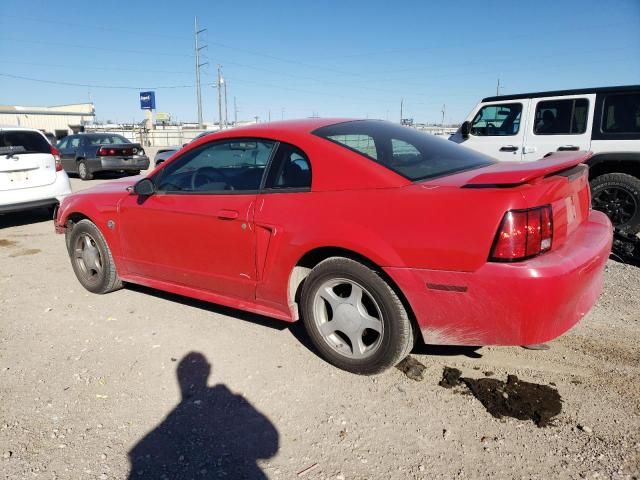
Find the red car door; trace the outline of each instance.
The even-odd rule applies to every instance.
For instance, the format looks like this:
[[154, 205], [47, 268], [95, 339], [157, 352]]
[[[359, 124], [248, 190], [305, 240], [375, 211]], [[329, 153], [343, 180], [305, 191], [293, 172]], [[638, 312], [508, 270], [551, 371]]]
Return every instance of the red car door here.
[[120, 202], [120, 237], [125, 267], [129, 273], [150, 279], [182, 285], [242, 299], [254, 300], [256, 281], [254, 211], [256, 197], [268, 159], [274, 146], [274, 142], [262, 140], [223, 140], [202, 145], [185, 153], [153, 176], [156, 192], [144, 198], [133, 193]]

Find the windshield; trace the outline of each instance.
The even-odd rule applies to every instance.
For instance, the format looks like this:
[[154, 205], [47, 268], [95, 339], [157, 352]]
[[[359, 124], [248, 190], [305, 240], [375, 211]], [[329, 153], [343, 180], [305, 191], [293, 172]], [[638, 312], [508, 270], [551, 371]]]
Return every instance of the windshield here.
[[319, 128], [312, 133], [343, 146], [368, 158], [413, 181], [421, 180], [451, 174], [492, 164], [494, 160], [489, 157], [443, 139], [409, 128], [387, 122], [374, 120], [364, 120], [340, 123]]
[[121, 144], [127, 144], [131, 142], [123, 136], [111, 134], [105, 134], [103, 135], [95, 135], [87, 136], [87, 140], [90, 145], [98, 145]]
[[44, 136], [36, 132], [25, 130], [17, 130], [13, 131], [0, 131], [0, 150], [1, 154], [14, 153], [51, 153], [51, 146]]

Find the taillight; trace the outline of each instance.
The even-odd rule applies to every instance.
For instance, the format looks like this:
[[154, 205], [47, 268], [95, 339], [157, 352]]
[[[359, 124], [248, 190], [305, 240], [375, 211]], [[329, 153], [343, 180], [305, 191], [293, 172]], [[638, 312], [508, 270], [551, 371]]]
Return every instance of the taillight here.
[[55, 163], [55, 170], [56, 172], [64, 170], [63, 169], [60, 154], [56, 147], [52, 146], [50, 148], [50, 152], [53, 157], [54, 157]]
[[115, 149], [111, 148], [100, 147], [98, 151], [98, 156], [112, 156], [117, 154], [117, 152]]
[[496, 236], [490, 257], [490, 261], [500, 261], [504, 262], [524, 260], [535, 256], [550, 250], [553, 236], [552, 213], [551, 205], [524, 210], [511, 210], [504, 215], [501, 225]]

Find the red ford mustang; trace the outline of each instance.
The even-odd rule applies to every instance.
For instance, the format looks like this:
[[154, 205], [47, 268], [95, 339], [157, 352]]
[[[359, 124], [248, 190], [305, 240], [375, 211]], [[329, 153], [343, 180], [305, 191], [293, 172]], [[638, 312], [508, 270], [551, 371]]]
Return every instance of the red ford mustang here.
[[603, 270], [612, 242], [612, 227], [606, 215], [591, 210], [585, 152], [558, 152], [536, 162], [501, 163], [445, 140], [383, 121], [311, 119], [251, 126], [208, 135], [186, 147], [133, 186], [130, 179], [110, 182], [69, 196], [60, 207], [55, 220], [56, 232], [65, 233], [72, 266], [82, 286], [95, 293], [106, 293], [132, 282], [293, 322], [301, 318], [313, 342], [324, 359], [352, 373], [374, 374], [396, 364], [410, 351], [419, 335], [427, 344], [470, 345], [524, 345], [548, 341], [567, 331], [592, 307], [602, 288]]

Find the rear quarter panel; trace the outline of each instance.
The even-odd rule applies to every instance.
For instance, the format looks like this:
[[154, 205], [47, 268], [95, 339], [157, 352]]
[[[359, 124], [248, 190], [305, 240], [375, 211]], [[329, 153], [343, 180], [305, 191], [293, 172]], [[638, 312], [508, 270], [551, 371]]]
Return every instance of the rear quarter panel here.
[[497, 230], [505, 211], [511, 208], [523, 208], [525, 201], [522, 195], [511, 190], [499, 189], [485, 190], [417, 184], [406, 187], [386, 189], [321, 192], [263, 194], [258, 197], [255, 220], [258, 231], [258, 265], [261, 272], [257, 293], [259, 299], [283, 305], [287, 304], [287, 286], [290, 274], [301, 257], [310, 251], [322, 247], [337, 247], [352, 251], [367, 258], [381, 267], [418, 268], [461, 271], [474, 271], [486, 262]]

